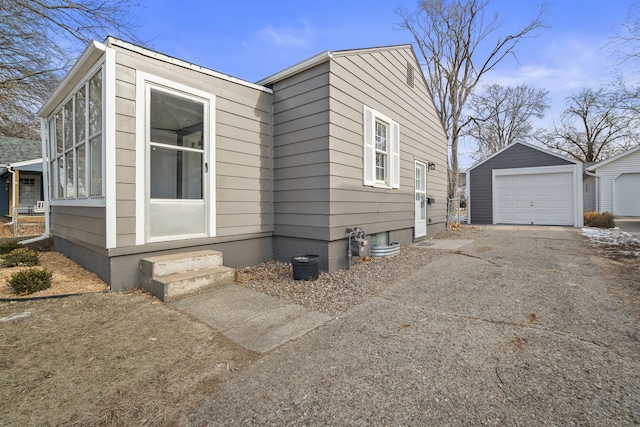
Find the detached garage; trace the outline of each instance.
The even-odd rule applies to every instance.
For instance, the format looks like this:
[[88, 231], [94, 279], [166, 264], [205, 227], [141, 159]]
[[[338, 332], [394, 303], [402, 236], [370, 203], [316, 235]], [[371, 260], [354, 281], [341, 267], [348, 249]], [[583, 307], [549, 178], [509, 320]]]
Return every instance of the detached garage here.
[[640, 217], [640, 145], [616, 156], [595, 164], [586, 169], [586, 173], [596, 177], [596, 210], [603, 212], [610, 212], [619, 217]]
[[582, 226], [582, 170], [581, 163], [525, 143], [514, 143], [474, 166], [467, 171], [467, 202], [469, 223], [482, 224], [524, 224], [578, 226]]

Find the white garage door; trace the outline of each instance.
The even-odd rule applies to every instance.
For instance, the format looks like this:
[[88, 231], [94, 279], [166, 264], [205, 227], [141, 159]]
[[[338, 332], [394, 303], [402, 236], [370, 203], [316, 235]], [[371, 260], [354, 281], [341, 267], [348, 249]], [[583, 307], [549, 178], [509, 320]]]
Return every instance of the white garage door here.
[[614, 190], [613, 211], [615, 216], [640, 216], [640, 173], [625, 173], [614, 179]]
[[494, 223], [501, 224], [574, 225], [574, 210], [573, 172], [556, 172], [554, 173], [539, 173], [508, 175], [494, 175]]

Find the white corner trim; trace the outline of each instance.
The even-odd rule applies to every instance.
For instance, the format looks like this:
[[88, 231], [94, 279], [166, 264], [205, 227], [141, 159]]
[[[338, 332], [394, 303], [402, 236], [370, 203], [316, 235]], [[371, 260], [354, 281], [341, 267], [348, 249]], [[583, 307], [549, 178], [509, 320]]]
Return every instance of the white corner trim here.
[[115, 51], [110, 48], [106, 48], [105, 54], [104, 73], [104, 90], [103, 95], [104, 99], [103, 134], [103, 162], [105, 206], [106, 230], [106, 248], [109, 249], [117, 247], [117, 234], [116, 183], [117, 179], [116, 164], [116, 64]]
[[136, 245], [144, 245], [146, 238], [146, 229], [145, 225], [146, 221], [146, 178], [145, 151], [146, 140], [145, 142], [147, 116], [146, 115], [146, 93], [145, 82], [147, 77], [146, 73], [136, 70], [136, 111], [135, 115], [136, 119], [135, 152], [135, 192], [136, 196], [135, 207], [136, 216], [135, 221], [135, 241]]

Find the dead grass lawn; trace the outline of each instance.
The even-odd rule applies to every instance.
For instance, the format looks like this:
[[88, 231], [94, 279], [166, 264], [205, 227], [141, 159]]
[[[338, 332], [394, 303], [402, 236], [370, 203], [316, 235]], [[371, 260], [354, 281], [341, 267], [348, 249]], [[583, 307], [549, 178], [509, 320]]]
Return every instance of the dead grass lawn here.
[[[216, 331], [182, 313], [175, 311], [145, 292], [115, 293], [100, 293], [108, 288], [104, 282], [69, 259], [51, 249], [45, 240], [33, 246], [39, 250], [39, 266], [53, 270], [52, 285], [49, 289], [29, 295], [17, 301], [0, 301], [0, 423], [4, 426], [77, 426], [170, 425], [181, 424], [195, 404], [210, 393], [215, 385], [233, 375], [240, 368], [256, 360], [258, 355], [235, 344]], [[0, 268], [0, 298], [16, 298], [7, 282], [8, 277], [22, 267]], [[27, 298], [89, 292], [100, 292], [56, 299], [31, 299]]]

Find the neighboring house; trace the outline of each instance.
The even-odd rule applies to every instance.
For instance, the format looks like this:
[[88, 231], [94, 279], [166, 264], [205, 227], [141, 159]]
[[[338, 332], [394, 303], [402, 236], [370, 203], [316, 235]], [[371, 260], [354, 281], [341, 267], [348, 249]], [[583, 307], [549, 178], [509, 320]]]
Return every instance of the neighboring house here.
[[467, 172], [467, 198], [468, 220], [470, 224], [521, 224], [583, 226], [582, 164], [578, 161], [573, 160], [529, 144], [518, 142], [508, 146], [470, 168]]
[[640, 216], [640, 145], [601, 162], [590, 165], [585, 171], [592, 183], [594, 196], [590, 197], [592, 210], [596, 210], [600, 212], [609, 212], [616, 216]]
[[110, 37], [104, 43], [92, 42], [41, 110], [47, 158], [45, 172], [50, 184], [50, 226], [55, 248], [97, 274], [116, 291], [139, 285], [139, 262], [142, 257], [211, 248], [223, 252], [225, 265], [236, 267], [251, 265], [273, 258], [285, 261], [298, 254], [319, 254], [321, 269], [331, 271], [347, 266], [348, 228], [362, 227], [373, 244], [408, 243], [431, 236], [443, 229], [446, 215], [447, 163], [447, 141], [412, 46], [407, 45], [323, 53], [254, 84], [151, 51]]
[[44, 194], [42, 180], [42, 145], [40, 141], [0, 136], [0, 216], [13, 216], [13, 206], [18, 207], [18, 213], [32, 213], [38, 201], [44, 201]]

